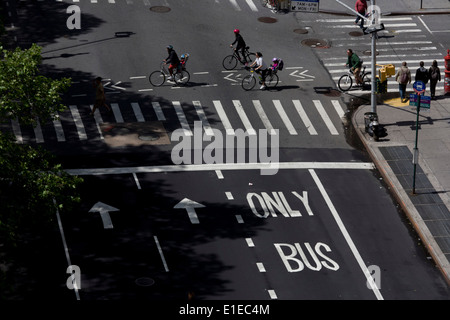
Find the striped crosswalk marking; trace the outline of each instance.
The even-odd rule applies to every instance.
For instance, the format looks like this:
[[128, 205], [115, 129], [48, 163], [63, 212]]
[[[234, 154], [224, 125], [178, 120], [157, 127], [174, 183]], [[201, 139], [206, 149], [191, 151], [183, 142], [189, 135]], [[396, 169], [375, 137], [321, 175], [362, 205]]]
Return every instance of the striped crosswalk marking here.
[[210, 136], [214, 135], [214, 134], [211, 128], [204, 111], [201, 105], [200, 101], [193, 101], [193, 104], [195, 108], [204, 129], [206, 135]]
[[345, 115], [345, 113], [341, 105], [338, 100], [333, 100], [331, 101], [334, 107], [340, 118], [343, 118]]
[[72, 117], [76, 126], [77, 132], [80, 140], [86, 140], [87, 138], [86, 132], [83, 124], [82, 121], [81, 117], [77, 108], [75, 105], [70, 105], [69, 108], [72, 115]]
[[232, 4], [235, 9], [235, 10], [240, 11], [241, 11], [241, 9], [236, 0], [229, 0], [231, 4]]
[[279, 114], [283, 121], [288, 131], [291, 135], [296, 135], [298, 134], [291, 122], [288, 116], [282, 106], [280, 101], [278, 100], [273, 100], [274, 105]]
[[313, 102], [317, 110], [325, 123], [329, 130], [332, 135], [337, 135], [339, 134], [325, 110], [322, 104], [319, 100], [313, 100]]
[[239, 116], [245, 128], [249, 135], [256, 135], [256, 131], [253, 128], [248, 118], [240, 101], [238, 100], [234, 100], [232, 101]]
[[138, 122], [145, 122], [145, 119], [143, 115], [140, 107], [138, 103], [131, 103], [132, 107], [133, 110], [136, 118]]
[[220, 101], [216, 100], [214, 100], [213, 103], [216, 109], [218, 115], [225, 129], [227, 135], [234, 135], [235, 133], [233, 128], [226, 114]]
[[156, 115], [157, 115], [157, 119], [160, 121], [165, 121], [166, 119], [159, 103], [160, 102], [152, 102], [152, 105]]
[[274, 135], [277, 133], [276, 132], [271, 123], [261, 104], [259, 100], [253, 100], [253, 104], [265, 127], [268, 131], [270, 135]]
[[61, 122], [58, 117], [58, 119], [53, 119], [53, 125], [55, 129], [57, 140], [57, 141], [62, 142], [66, 141], [63, 129]]
[[192, 136], [193, 134], [190, 128], [183, 110], [179, 101], [172, 101], [172, 103], [176, 112], [178, 118], [183, 129], [184, 129], [186, 137], [187, 136]]
[[39, 120], [36, 120], [36, 124], [33, 128], [35, 134], [36, 142], [37, 143], [43, 143], [44, 141], [44, 139], [41, 125]]
[[247, 5], [249, 6], [251, 10], [255, 12], [259, 11], [258, 9], [252, 0], [246, 0]]
[[[103, 123], [103, 118], [102, 120], [101, 114], [100, 112], [96, 112], [95, 114], [94, 112], [94, 118], [96, 125], [98, 131], [100, 136], [100, 139], [104, 139], [100, 125], [101, 124]], [[93, 110], [93, 105], [90, 105], [90, 109]]]
[[124, 121], [124, 120], [120, 111], [119, 105], [116, 103], [111, 103], [111, 107], [115, 118], [117, 123], [123, 123]]
[[300, 101], [301, 100], [293, 100], [293, 102], [294, 106], [303, 122], [305, 126], [308, 130], [311, 136], [312, 135], [318, 135], [318, 134], [311, 122], [302, 105]]
[[23, 138], [20, 126], [18, 120], [11, 120], [12, 129], [18, 143], [23, 143]]

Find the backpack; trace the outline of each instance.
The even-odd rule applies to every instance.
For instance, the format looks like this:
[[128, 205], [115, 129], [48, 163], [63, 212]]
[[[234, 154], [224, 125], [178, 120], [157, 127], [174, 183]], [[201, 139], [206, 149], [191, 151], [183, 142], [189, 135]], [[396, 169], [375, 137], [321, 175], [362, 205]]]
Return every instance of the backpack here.
[[400, 78], [400, 83], [402, 84], [406, 84], [408, 81], [408, 76], [407, 71], [405, 71], [403, 70], [401, 75]]
[[284, 63], [282, 59], [279, 59], [279, 62], [277, 67], [279, 71], [280, 70], [281, 71], [283, 69], [284, 65]]
[[431, 74], [430, 78], [434, 80], [437, 80], [438, 78], [438, 68], [432, 68], [431, 73]]

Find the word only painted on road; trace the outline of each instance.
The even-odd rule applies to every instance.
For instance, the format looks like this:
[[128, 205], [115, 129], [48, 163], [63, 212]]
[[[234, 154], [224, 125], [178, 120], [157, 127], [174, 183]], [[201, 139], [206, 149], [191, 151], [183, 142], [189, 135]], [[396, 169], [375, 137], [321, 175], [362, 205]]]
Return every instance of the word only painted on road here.
[[[246, 198], [249, 205], [253, 213], [258, 217], [263, 218], [267, 218], [270, 214], [273, 218], [278, 216], [277, 212], [286, 217], [302, 217], [302, 213], [298, 210], [292, 208], [288, 202], [283, 192], [271, 192], [271, 194], [264, 192], [259, 193], [248, 193]], [[308, 196], [308, 192], [303, 190], [302, 195], [294, 191], [290, 192], [298, 199], [301, 201], [308, 216], [312, 216], [314, 215], [309, 205]]]

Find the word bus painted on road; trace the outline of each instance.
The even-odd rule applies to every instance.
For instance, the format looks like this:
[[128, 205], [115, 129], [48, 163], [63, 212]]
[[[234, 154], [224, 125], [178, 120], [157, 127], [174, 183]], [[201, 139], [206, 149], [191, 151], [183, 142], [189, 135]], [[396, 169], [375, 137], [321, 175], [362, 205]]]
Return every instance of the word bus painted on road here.
[[[254, 214], [258, 217], [262, 218], [266, 218], [270, 215], [273, 217], [278, 217], [277, 212], [282, 214], [285, 217], [302, 217], [301, 211], [292, 209], [287, 200], [283, 192], [272, 192], [271, 195], [266, 192], [261, 192], [261, 194], [255, 193], [248, 193], [246, 198], [251, 209]], [[292, 190], [292, 194], [301, 201], [307, 214], [310, 216], [314, 215], [309, 205], [308, 199], [308, 195], [307, 191], [303, 191], [302, 195]]]

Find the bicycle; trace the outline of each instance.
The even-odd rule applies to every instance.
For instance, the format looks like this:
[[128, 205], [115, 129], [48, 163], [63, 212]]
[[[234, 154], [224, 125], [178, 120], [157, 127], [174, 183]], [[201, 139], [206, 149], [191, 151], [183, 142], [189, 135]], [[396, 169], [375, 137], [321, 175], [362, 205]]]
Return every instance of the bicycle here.
[[[242, 88], [247, 91], [252, 90], [256, 84], [255, 69], [254, 71], [255, 68], [246, 67], [246, 69], [250, 69], [250, 74], [244, 77], [241, 84]], [[265, 84], [267, 88], [275, 88], [279, 82], [279, 78], [276, 70], [269, 69], [265, 79]], [[259, 83], [262, 84], [262, 76], [258, 74]]]
[[[244, 63], [241, 58], [237, 53], [235, 49], [236, 48], [232, 48], [233, 52], [233, 54], [229, 55], [224, 58], [222, 63], [223, 67], [227, 70], [232, 70], [236, 68], [238, 61], [242, 64], [244, 64]], [[244, 50], [244, 54], [247, 61], [248, 62], [255, 60], [256, 56], [255, 52], [250, 52], [249, 50], [249, 46], [246, 46]]]
[[[341, 91], [347, 91], [351, 89], [353, 85], [353, 79], [354, 75], [352, 70], [350, 68], [348, 72], [348, 73], [344, 75], [342, 75], [338, 81], [338, 86]], [[364, 66], [360, 73], [362, 81], [362, 88], [366, 87], [371, 85], [371, 72], [365, 72], [366, 67]]]
[[[167, 67], [166, 63], [163, 61], [160, 66], [160, 70], [153, 71], [149, 76], [149, 81], [153, 86], [157, 87], [161, 86], [166, 82], [166, 78], [170, 78], [170, 74]], [[173, 78], [176, 85], [186, 85], [190, 79], [190, 74], [181, 63], [174, 70], [173, 74]]]
[[278, 5], [278, 1], [276, 0], [261, 0], [261, 5], [264, 7], [266, 7], [270, 8], [276, 12], [277, 12], [279, 7]]

